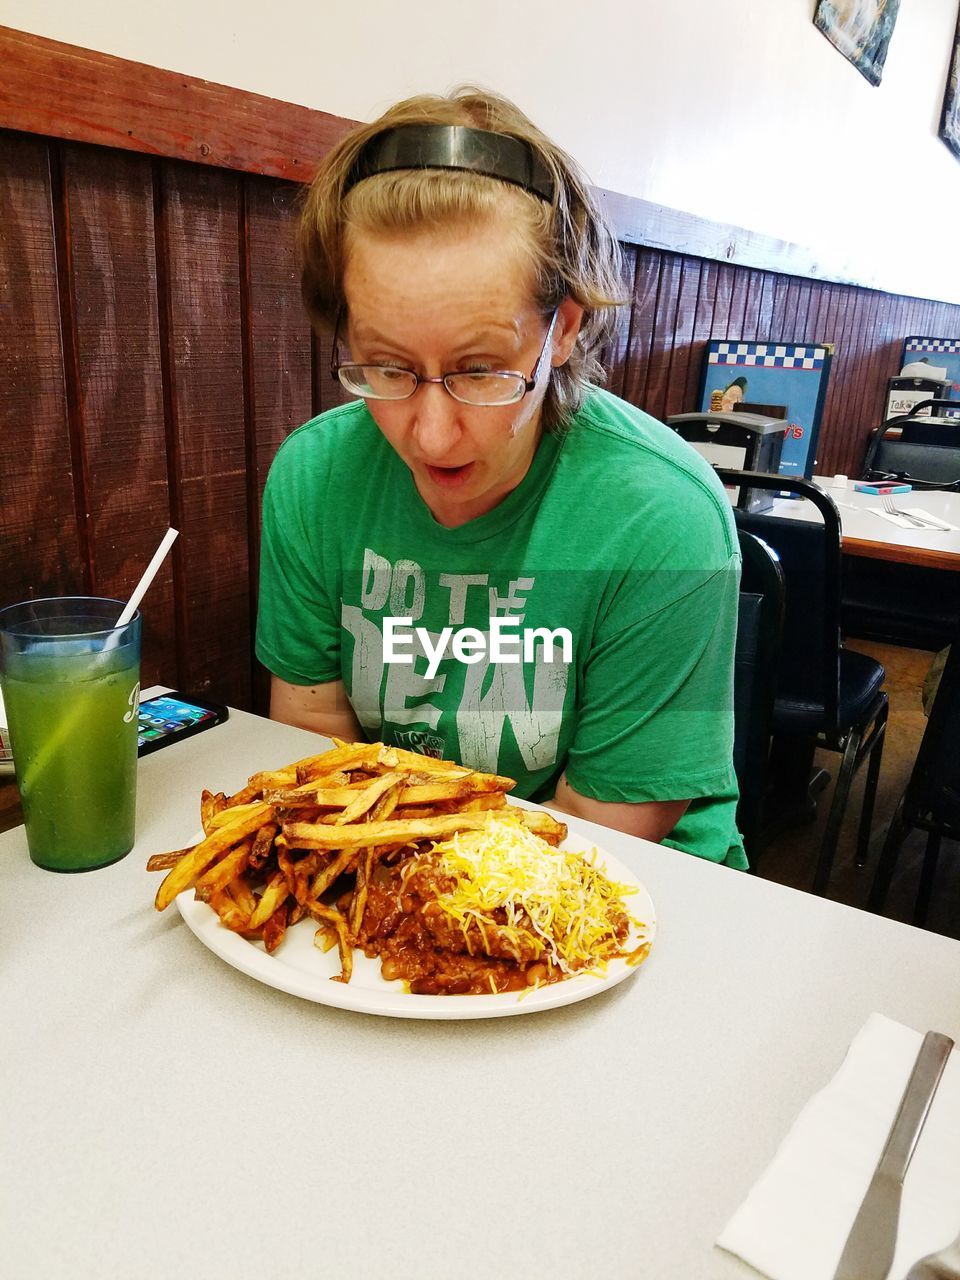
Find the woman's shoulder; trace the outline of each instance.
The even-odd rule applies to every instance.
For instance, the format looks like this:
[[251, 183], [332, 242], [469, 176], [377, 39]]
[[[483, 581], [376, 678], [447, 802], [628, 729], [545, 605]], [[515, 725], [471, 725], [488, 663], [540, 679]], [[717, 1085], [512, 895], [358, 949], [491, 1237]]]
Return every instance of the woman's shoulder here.
[[652, 455], [650, 461], [659, 461], [668, 469], [678, 469], [684, 473], [700, 474], [703, 460], [676, 432], [642, 409], [605, 390], [595, 388], [588, 393], [581, 408], [575, 416], [569, 435], [573, 441], [579, 436], [584, 448], [596, 448], [602, 442], [607, 449], [619, 447], [627, 451], [638, 451]]
[[354, 401], [323, 412], [292, 431], [281, 444], [275, 457], [274, 466], [281, 469], [309, 462], [312, 466], [335, 463], [348, 466], [359, 463], [382, 438], [362, 401]]
[[576, 465], [586, 471], [609, 466], [613, 460], [623, 468], [617, 475], [627, 485], [632, 480], [648, 489], [652, 480], [668, 488], [677, 485], [683, 490], [701, 489], [716, 501], [723, 500], [724, 492], [712, 468], [701, 455], [669, 427], [641, 409], [608, 392], [597, 389], [588, 394], [571, 427], [564, 448]]
[[683, 542], [709, 538], [721, 555], [732, 553], [736, 545], [730, 501], [712, 468], [702, 456], [672, 430], [646, 412], [605, 391], [596, 390], [588, 394], [563, 443], [565, 484], [583, 501], [592, 495], [604, 497], [602, 504], [587, 503], [588, 508], [596, 506], [599, 519], [611, 519], [613, 506], [622, 527], [655, 524], [661, 538], [668, 539], [671, 528]]
[[352, 401], [320, 413], [291, 432], [279, 447], [270, 466], [270, 481], [274, 484], [282, 483], [299, 488], [303, 484], [314, 490], [324, 476], [329, 484], [350, 486], [352, 477], [368, 476], [376, 455], [383, 444], [383, 438], [362, 401]]

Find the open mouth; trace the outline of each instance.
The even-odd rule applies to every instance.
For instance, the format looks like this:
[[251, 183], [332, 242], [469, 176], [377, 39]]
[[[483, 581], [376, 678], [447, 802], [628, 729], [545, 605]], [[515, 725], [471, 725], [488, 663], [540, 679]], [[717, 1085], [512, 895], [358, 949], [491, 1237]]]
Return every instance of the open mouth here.
[[426, 469], [432, 481], [440, 487], [453, 488], [460, 486], [466, 481], [472, 472], [474, 464], [470, 462], [461, 466], [451, 467], [442, 467], [426, 464]]

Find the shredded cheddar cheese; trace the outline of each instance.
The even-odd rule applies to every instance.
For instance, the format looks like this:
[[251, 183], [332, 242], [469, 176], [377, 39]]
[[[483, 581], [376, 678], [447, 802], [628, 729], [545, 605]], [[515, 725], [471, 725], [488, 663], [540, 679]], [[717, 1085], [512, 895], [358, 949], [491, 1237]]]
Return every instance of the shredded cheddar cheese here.
[[493, 912], [500, 912], [498, 927], [501, 937], [514, 938], [518, 948], [521, 929], [529, 947], [532, 935], [538, 943], [537, 952], [566, 974], [604, 967], [605, 961], [623, 953], [616, 928], [627, 914], [622, 898], [637, 889], [610, 881], [594, 864], [595, 859], [552, 847], [513, 817], [491, 815], [483, 829], [460, 832], [447, 841], [436, 843], [427, 856], [454, 887], [437, 895], [438, 906], [459, 925], [468, 940], [471, 927], [481, 932], [493, 925]]

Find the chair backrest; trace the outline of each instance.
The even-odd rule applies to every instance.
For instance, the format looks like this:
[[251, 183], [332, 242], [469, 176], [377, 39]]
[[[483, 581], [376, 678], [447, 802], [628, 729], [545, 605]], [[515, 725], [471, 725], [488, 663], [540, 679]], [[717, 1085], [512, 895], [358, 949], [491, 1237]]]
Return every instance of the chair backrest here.
[[950, 648], [905, 796], [905, 817], [929, 817], [936, 823], [960, 833], [960, 636]]
[[953, 445], [932, 443], [902, 439], [882, 439], [873, 452], [869, 469], [863, 473], [869, 478], [881, 475], [902, 476], [908, 481], [919, 481], [946, 487], [960, 482], [960, 424], [944, 428], [941, 424], [936, 427], [930, 426], [930, 431], [945, 430], [954, 434], [959, 443]]
[[737, 817], [751, 867], [756, 863], [767, 774], [784, 606], [784, 579], [778, 557], [771, 547], [751, 533], [741, 529], [739, 535], [742, 563], [734, 684], [734, 764], [740, 792]]
[[[958, 407], [955, 401], [933, 398], [916, 403], [906, 414], [892, 416], [883, 423], [872, 439], [864, 460], [863, 474], [868, 480], [884, 476], [900, 476], [908, 480], [944, 486], [960, 483], [960, 421], [944, 417], [918, 417], [921, 410], [940, 415], [955, 412]], [[900, 430], [898, 439], [886, 434], [894, 428]]]
[[[899, 439], [904, 443], [933, 445], [941, 447], [960, 448], [960, 417], [931, 417], [914, 419], [902, 425]], [[959, 403], [956, 411], [960, 411]]]
[[755, 534], [775, 550], [779, 559], [785, 581], [785, 608], [777, 683], [777, 700], [804, 706], [821, 714], [825, 730], [837, 729], [839, 704], [841, 577], [841, 529], [838, 511], [832, 499], [812, 482], [791, 477], [718, 468], [717, 473], [724, 484], [786, 492], [813, 504], [820, 517], [807, 520], [771, 514], [734, 510], [738, 529]]

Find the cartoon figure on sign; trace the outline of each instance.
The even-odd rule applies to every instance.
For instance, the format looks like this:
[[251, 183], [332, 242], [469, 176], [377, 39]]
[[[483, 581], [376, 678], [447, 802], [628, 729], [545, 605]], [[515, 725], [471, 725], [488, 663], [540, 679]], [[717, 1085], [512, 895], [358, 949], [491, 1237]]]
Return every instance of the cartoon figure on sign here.
[[721, 405], [722, 411], [727, 412], [736, 411], [745, 398], [748, 384], [746, 377], [740, 376], [729, 383], [723, 390]]

